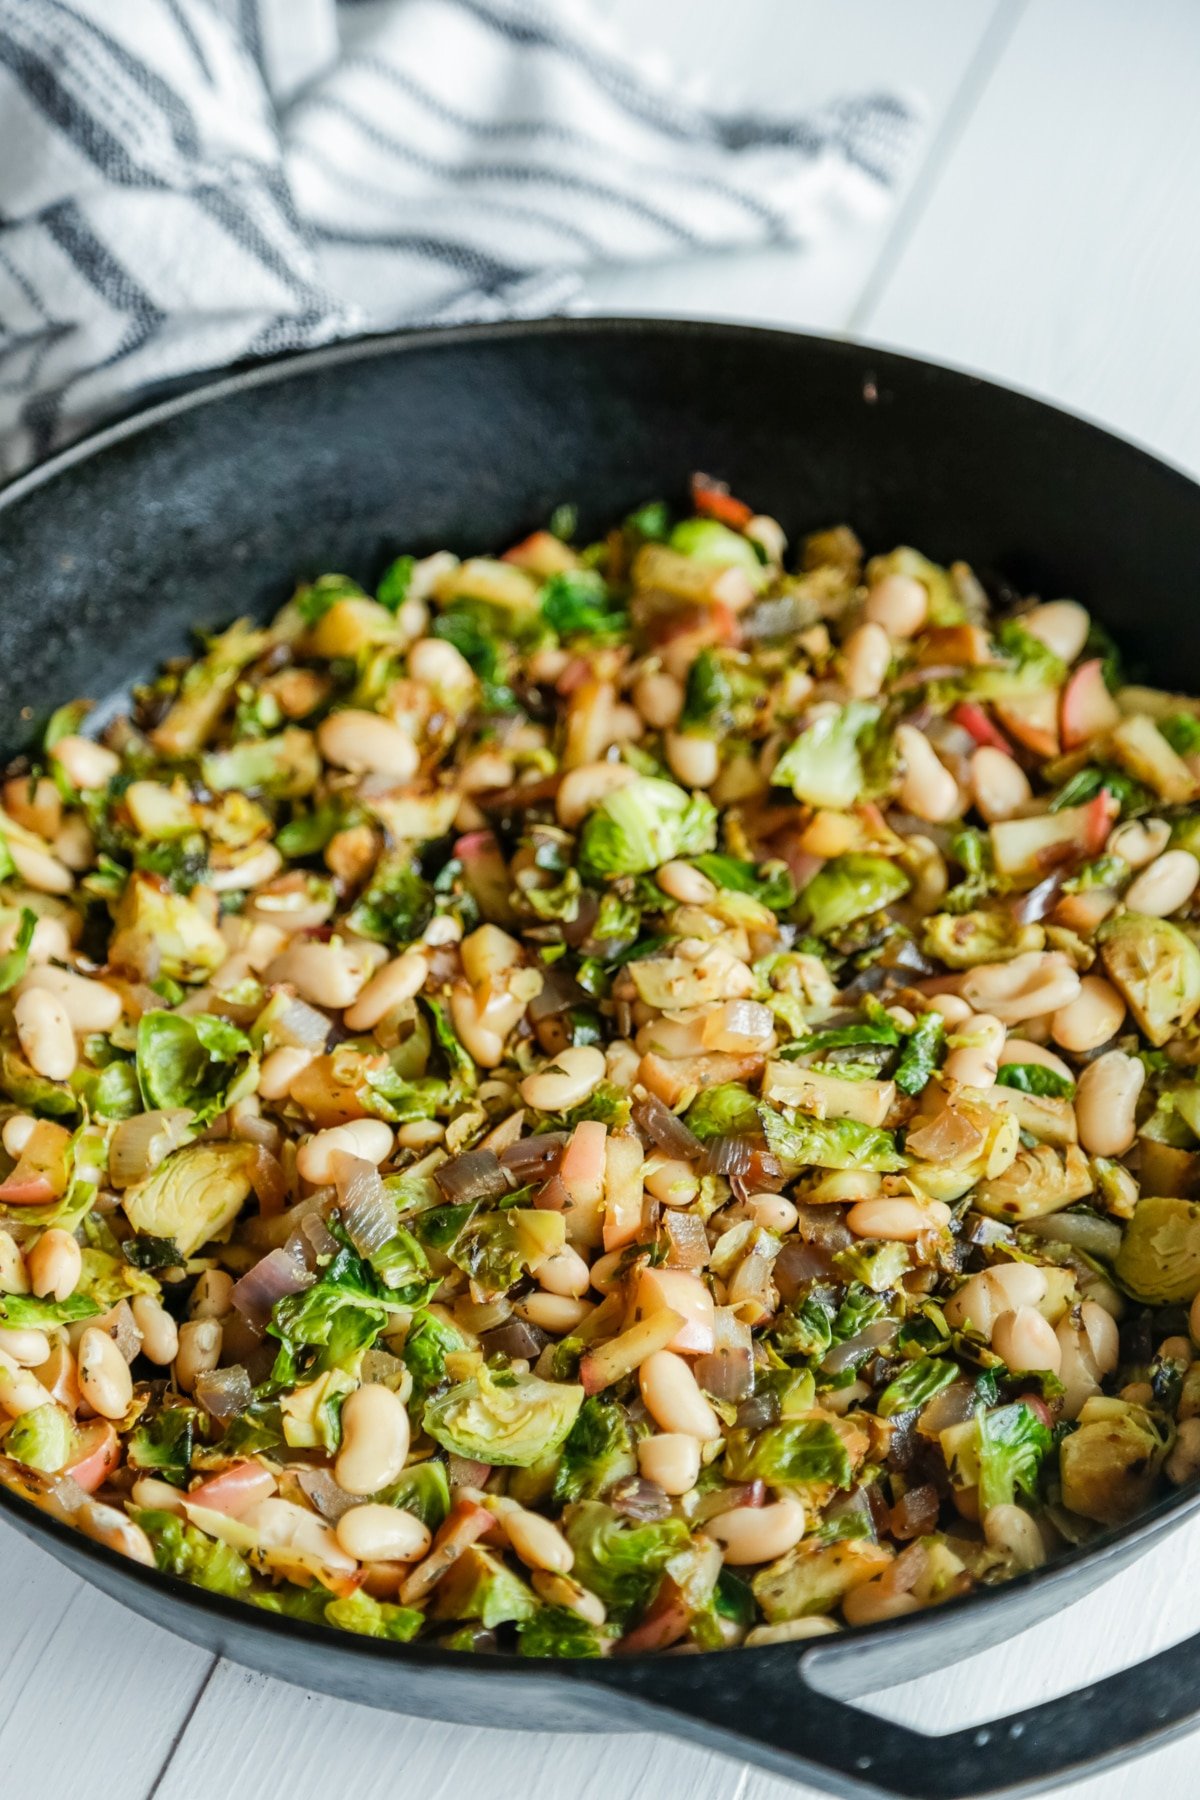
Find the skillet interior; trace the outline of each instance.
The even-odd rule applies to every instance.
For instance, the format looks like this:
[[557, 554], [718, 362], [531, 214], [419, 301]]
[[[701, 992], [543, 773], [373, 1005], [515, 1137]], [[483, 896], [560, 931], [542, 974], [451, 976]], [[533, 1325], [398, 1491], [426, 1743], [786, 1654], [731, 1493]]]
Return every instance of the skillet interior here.
[[[1194, 686], [1200, 618], [1189, 602], [1200, 574], [1200, 488], [1143, 452], [1050, 408], [972, 378], [857, 346], [740, 328], [629, 321], [576, 321], [488, 328], [351, 345], [236, 378], [112, 429], [10, 487], [0, 498], [0, 740], [12, 749], [62, 699], [113, 694], [187, 643], [188, 627], [274, 606], [297, 579], [337, 567], [368, 582], [398, 550], [491, 548], [542, 522], [557, 502], [574, 499], [595, 528], [652, 495], [678, 496], [694, 467], [720, 475], [794, 533], [845, 519], [874, 550], [908, 540], [940, 560], [961, 556], [1047, 598], [1069, 592], [1090, 606], [1164, 685]], [[398, 1709], [500, 1724], [643, 1724], [612, 1691], [706, 1715], [717, 1740], [730, 1695], [795, 1677], [797, 1655], [786, 1647], [707, 1659], [727, 1704], [708, 1704], [700, 1680], [690, 1702], [654, 1659], [630, 1659], [603, 1672], [604, 1692], [588, 1687], [586, 1667], [550, 1670], [372, 1644], [288, 1624], [147, 1576], [42, 1519], [0, 1490], [4, 1514], [103, 1587], [185, 1634], [287, 1678]], [[822, 1656], [837, 1687], [862, 1688], [950, 1662], [1054, 1611], [1193, 1508], [1181, 1494], [1104, 1546], [998, 1591], [847, 1640]]]

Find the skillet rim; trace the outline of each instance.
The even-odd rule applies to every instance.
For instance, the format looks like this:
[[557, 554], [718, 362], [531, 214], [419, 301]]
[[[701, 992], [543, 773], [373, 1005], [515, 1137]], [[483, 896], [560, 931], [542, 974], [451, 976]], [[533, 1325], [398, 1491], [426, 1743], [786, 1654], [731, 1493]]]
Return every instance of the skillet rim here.
[[[310, 373], [390, 356], [533, 338], [684, 337], [775, 344], [782, 353], [798, 343], [810, 353], [846, 362], [868, 361], [863, 373], [886, 378], [889, 370], [961, 388], [984, 390], [1017, 413], [1062, 424], [1196, 492], [1200, 482], [1178, 464], [1090, 417], [965, 368], [917, 357], [867, 341], [779, 327], [663, 315], [599, 314], [497, 322], [359, 336], [312, 350], [294, 352], [188, 387], [89, 433], [0, 488], [0, 526], [9, 507], [109, 450], [201, 408]], [[92, 1563], [135, 1586], [254, 1634], [284, 1632], [318, 1650], [332, 1641], [349, 1657], [496, 1676], [517, 1674], [579, 1683], [597, 1690], [625, 1687], [619, 1680], [600, 1680], [595, 1662], [469, 1653], [375, 1639], [257, 1609], [244, 1601], [209, 1592], [176, 1576], [135, 1564], [0, 1486], [0, 1509], [26, 1537], [70, 1549], [72, 1557]], [[933, 1619], [954, 1619], [1035, 1587], [1044, 1593], [1064, 1584], [1081, 1565], [1100, 1565], [1114, 1557], [1125, 1561], [1200, 1510], [1199, 1486], [1164, 1496], [1152, 1507], [1087, 1544], [1073, 1546], [1052, 1562], [992, 1588], [981, 1587], [932, 1609], [873, 1626], [852, 1628], [806, 1646], [808, 1656], [823, 1661], [854, 1644], [895, 1643], [927, 1635]], [[798, 1653], [796, 1643], [737, 1649], [737, 1657], [755, 1656], [760, 1664]], [[605, 1669], [643, 1671], [661, 1662], [661, 1653], [649, 1652], [614, 1659]], [[708, 1664], [727, 1651], [698, 1652]]]

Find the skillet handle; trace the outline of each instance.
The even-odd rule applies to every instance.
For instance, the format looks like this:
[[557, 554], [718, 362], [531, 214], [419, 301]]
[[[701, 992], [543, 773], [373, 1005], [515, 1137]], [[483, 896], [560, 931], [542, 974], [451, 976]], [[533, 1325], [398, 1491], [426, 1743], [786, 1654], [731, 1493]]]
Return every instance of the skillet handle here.
[[[1200, 1634], [1082, 1689], [997, 1720], [936, 1736], [885, 1719], [821, 1690], [810, 1679], [828, 1653], [814, 1645], [796, 1655], [795, 1647], [782, 1645], [747, 1656], [757, 1667], [739, 1671], [740, 1654], [661, 1659], [640, 1679], [611, 1681], [659, 1714], [668, 1713], [680, 1734], [843, 1796], [897, 1796], [904, 1800], [981, 1800], [985, 1796], [1030, 1794], [1112, 1764], [1183, 1733], [1200, 1715]], [[605, 1669], [604, 1684], [622, 1671], [616, 1661]]]

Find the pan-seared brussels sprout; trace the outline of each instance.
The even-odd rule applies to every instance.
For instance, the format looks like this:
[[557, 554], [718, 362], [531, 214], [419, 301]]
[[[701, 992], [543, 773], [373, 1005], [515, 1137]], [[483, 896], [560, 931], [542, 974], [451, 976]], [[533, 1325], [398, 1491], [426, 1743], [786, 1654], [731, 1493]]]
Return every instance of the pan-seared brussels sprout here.
[[1155, 1048], [1162, 1045], [1192, 1021], [1200, 1007], [1200, 950], [1181, 928], [1167, 920], [1126, 912], [1102, 924], [1097, 935], [1106, 972], [1127, 1003], [1138, 1025]]
[[878, 912], [906, 894], [910, 885], [909, 878], [894, 860], [865, 853], [850, 853], [831, 860], [808, 883], [800, 896], [800, 905], [811, 931], [819, 936], [835, 933], [865, 916]]
[[1200, 1289], [1200, 1203], [1177, 1197], [1151, 1196], [1138, 1199], [1113, 1266], [1119, 1282], [1136, 1299], [1151, 1306], [1190, 1301]]
[[963, 969], [1007, 961], [1026, 952], [1041, 950], [1045, 943], [1045, 931], [1037, 924], [1018, 924], [1010, 913], [975, 911], [957, 915], [943, 912], [926, 919], [922, 946], [925, 954], [943, 962], [951, 969]]
[[1079, 1416], [1078, 1428], [1064, 1439], [1060, 1449], [1060, 1468], [1063, 1505], [1069, 1510], [1102, 1525], [1113, 1526], [1127, 1522], [1150, 1502], [1161, 1466], [1170, 1448], [1171, 1434], [1148, 1409], [1119, 1399], [1098, 1395], [1086, 1400]]
[[203, 1244], [223, 1233], [236, 1219], [249, 1195], [258, 1158], [253, 1143], [204, 1143], [187, 1146], [170, 1154], [147, 1178], [125, 1191], [121, 1202], [129, 1222], [137, 1233], [173, 1242], [182, 1257], [190, 1256]]
[[549, 1382], [531, 1374], [492, 1374], [484, 1365], [477, 1376], [459, 1384], [425, 1406], [424, 1427], [436, 1441], [455, 1454], [497, 1465], [529, 1466], [559, 1447], [571, 1430], [584, 1399], [584, 1388], [568, 1383]]

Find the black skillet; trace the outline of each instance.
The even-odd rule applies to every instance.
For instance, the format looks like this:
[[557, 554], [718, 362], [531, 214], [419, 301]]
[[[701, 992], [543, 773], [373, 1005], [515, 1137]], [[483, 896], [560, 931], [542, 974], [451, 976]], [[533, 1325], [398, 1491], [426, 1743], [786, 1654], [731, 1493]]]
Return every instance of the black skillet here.
[[[739, 328], [638, 321], [567, 321], [368, 341], [266, 367], [164, 404], [69, 451], [0, 494], [0, 743], [15, 749], [51, 706], [78, 695], [111, 696], [186, 644], [189, 627], [276, 605], [297, 578], [336, 568], [368, 582], [395, 552], [500, 547], [545, 520], [559, 501], [577, 501], [584, 530], [597, 529], [649, 496], [681, 497], [690, 470], [711, 471], [796, 532], [849, 520], [872, 550], [910, 541], [937, 559], [963, 558], [1046, 597], [1069, 594], [1088, 604], [1161, 683], [1195, 690], [1200, 662], [1200, 488], [1144, 452], [1049, 407], [967, 376], [844, 343]], [[867, 1713], [839, 1699], [958, 1662], [1046, 1617], [1112, 1575], [1197, 1510], [1200, 1492], [1178, 1492], [1132, 1524], [1032, 1575], [895, 1623], [805, 1643], [707, 1655], [557, 1664], [468, 1656], [376, 1642], [265, 1615], [125, 1562], [0, 1491], [1, 1516], [106, 1592], [193, 1641], [293, 1683], [404, 1713], [497, 1726], [586, 1731], [658, 1728], [843, 1794], [888, 1793], [929, 1800], [1032, 1790], [1114, 1761], [1182, 1730], [1200, 1711], [1200, 1636], [1078, 1693], [988, 1725], [933, 1739]]]

